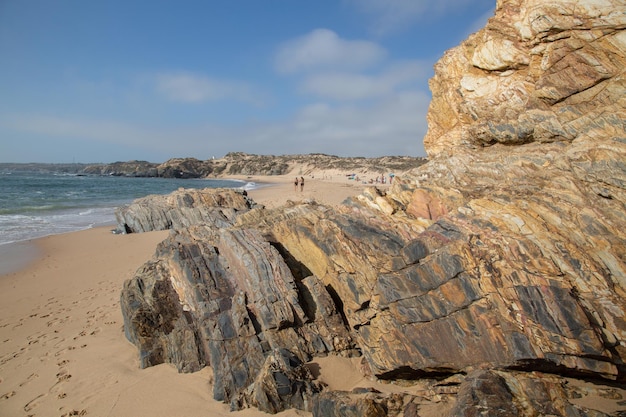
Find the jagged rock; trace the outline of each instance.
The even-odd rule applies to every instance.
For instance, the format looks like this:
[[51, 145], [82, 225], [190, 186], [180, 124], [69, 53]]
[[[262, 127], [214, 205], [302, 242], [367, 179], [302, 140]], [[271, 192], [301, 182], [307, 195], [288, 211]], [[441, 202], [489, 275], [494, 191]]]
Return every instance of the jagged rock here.
[[241, 403], [240, 394], [252, 384], [266, 361], [266, 357], [276, 348], [288, 348], [301, 361], [307, 361], [314, 355], [333, 353], [352, 355], [354, 346], [348, 331], [328, 292], [314, 276], [301, 277], [301, 270], [292, 273], [280, 252], [255, 229], [219, 229], [211, 225], [198, 225], [175, 231], [159, 245], [155, 258], [138, 271], [135, 277], [124, 284], [121, 301], [126, 333], [129, 340], [138, 346], [142, 368], [169, 361], [181, 371], [195, 371], [208, 364], [214, 369], [214, 398], [231, 404], [235, 410]]
[[[558, 417], [583, 417], [587, 416], [602, 417], [609, 417], [609, 414], [585, 407], [574, 403], [579, 395], [576, 387], [570, 387], [567, 382], [551, 376], [536, 374], [519, 374], [496, 371], [488, 371], [482, 370], [471, 373], [461, 385], [454, 408], [450, 412], [449, 417], [471, 417], [478, 416], [513, 417], [531, 415], [546, 415]], [[596, 395], [604, 390], [612, 390], [608, 387], [597, 387]]]
[[623, 33], [626, 21], [621, 0], [581, 3], [568, 0], [547, 1], [541, 0], [501, 0], [486, 27], [471, 36], [459, 46], [446, 52], [435, 68], [435, 76], [429, 81], [433, 95], [428, 116], [429, 129], [423, 142], [429, 157], [498, 144], [518, 145], [526, 143], [571, 142], [582, 137], [604, 142], [612, 137], [623, 137], [624, 106], [626, 82], [623, 76], [626, 65], [626, 44]]
[[313, 404], [313, 417], [373, 417], [404, 416], [408, 417], [419, 416], [411, 411], [416, 408], [412, 402], [415, 398], [411, 395], [391, 394], [383, 394], [375, 390], [369, 389], [356, 389], [351, 392], [339, 391], [329, 391], [323, 392], [315, 397]]
[[320, 383], [315, 381], [310, 371], [295, 355], [285, 349], [275, 349], [266, 358], [265, 363], [258, 373], [253, 383], [244, 391], [239, 394], [238, 398], [233, 399], [232, 404], [236, 404], [235, 409], [250, 407], [255, 407], [264, 412], [274, 414], [284, 410], [294, 408], [311, 412], [313, 399], [317, 393], [321, 392], [323, 387]]
[[168, 195], [153, 195], [138, 199], [129, 205], [118, 208], [115, 213], [117, 221], [117, 228], [120, 232], [133, 233], [157, 230], [179, 229], [195, 224], [205, 223], [212, 224], [218, 227], [225, 227], [231, 224], [238, 212], [248, 210], [256, 204], [247, 197], [247, 192], [229, 189], [180, 189]]

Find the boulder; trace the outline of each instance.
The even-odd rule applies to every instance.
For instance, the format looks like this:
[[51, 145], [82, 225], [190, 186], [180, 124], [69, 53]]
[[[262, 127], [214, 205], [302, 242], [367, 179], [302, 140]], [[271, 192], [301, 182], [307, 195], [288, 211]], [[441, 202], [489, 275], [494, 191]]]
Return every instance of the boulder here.
[[218, 229], [211, 223], [175, 230], [159, 245], [154, 259], [139, 269], [134, 277], [125, 283], [121, 298], [126, 335], [139, 349], [141, 367], [167, 362], [174, 364], [182, 372], [195, 371], [206, 365], [212, 366], [215, 377], [213, 392], [216, 399], [230, 403], [234, 410], [253, 401], [251, 397], [244, 401], [240, 397], [254, 382], [273, 350], [277, 348], [289, 349], [299, 361], [306, 362], [316, 355], [337, 354], [352, 355], [356, 354], [351, 336], [330, 295], [322, 283], [313, 274], [302, 278], [301, 271], [292, 272], [280, 252], [255, 229]]
[[182, 188], [168, 195], [152, 195], [138, 199], [128, 205], [120, 207], [116, 210], [117, 230], [124, 233], [132, 233], [183, 228], [194, 224], [207, 223], [220, 227], [225, 227], [232, 223], [238, 212], [249, 210], [255, 203], [248, 198], [245, 191], [229, 189], [186, 189]]
[[[607, 417], [611, 415], [593, 409], [593, 403], [586, 406], [576, 403], [581, 396], [579, 387], [548, 375], [534, 374], [520, 374], [489, 370], [480, 370], [470, 374], [461, 385], [455, 404], [449, 414], [450, 417], [472, 417], [476, 416], [513, 417], [531, 415], [545, 415], [563, 417], [583, 417], [587, 416], [602, 417]], [[608, 386], [595, 388], [595, 395], [600, 394], [606, 398], [612, 396], [611, 391], [615, 391]]]
[[320, 383], [315, 381], [310, 371], [295, 355], [283, 348], [273, 350], [267, 357], [264, 364], [258, 373], [253, 383], [244, 391], [240, 392], [238, 398], [234, 399], [232, 404], [236, 404], [235, 409], [240, 409], [246, 407], [255, 407], [261, 411], [272, 414], [293, 408], [311, 412], [313, 400], [318, 393], [322, 391], [323, 387]]

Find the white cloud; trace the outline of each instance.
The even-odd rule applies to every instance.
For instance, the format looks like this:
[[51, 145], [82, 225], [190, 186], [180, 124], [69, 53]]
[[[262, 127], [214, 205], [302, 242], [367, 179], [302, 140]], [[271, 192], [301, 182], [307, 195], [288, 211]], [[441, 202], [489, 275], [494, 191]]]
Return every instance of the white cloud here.
[[375, 77], [357, 74], [339, 73], [333, 74], [323, 74], [315, 75], [305, 80], [303, 87], [303, 91], [321, 97], [329, 98], [335, 100], [357, 100], [380, 96], [390, 93], [390, 86], [379, 82]]
[[347, 0], [347, 2], [353, 5], [358, 10], [373, 17], [373, 31], [379, 34], [383, 34], [396, 31], [421, 20], [431, 19], [435, 16], [440, 16], [447, 12], [457, 10], [468, 5], [472, 5], [474, 0], [439, 0], [435, 1], [415, 0]]
[[346, 40], [341, 38], [333, 31], [326, 29], [317, 29], [306, 35], [289, 41], [280, 47], [276, 56], [275, 65], [278, 71], [284, 73], [292, 73], [300, 71], [327, 69], [361, 69], [366, 68], [378, 62], [385, 57], [386, 51], [376, 43], [359, 40]]
[[262, 101], [259, 93], [255, 91], [246, 83], [227, 80], [214, 79], [203, 75], [194, 74], [187, 72], [179, 72], [175, 73], [166, 73], [155, 75], [155, 82], [157, 91], [169, 99], [175, 101], [190, 103], [199, 103], [208, 101], [227, 100], [232, 100], [254, 104], [260, 104]]
[[[325, 103], [317, 103], [300, 110], [291, 121], [283, 124], [263, 127], [250, 132], [250, 138], [257, 143], [275, 143], [273, 150], [268, 147], [266, 153], [294, 153], [298, 154], [319, 152], [336, 154], [342, 156], [425, 155], [423, 147], [423, 137], [426, 131], [426, 114], [430, 99], [427, 94], [419, 92], [406, 92], [390, 96], [370, 106], [351, 105], [332, 106]], [[255, 148], [254, 143], [249, 143], [250, 148]]]
[[358, 100], [379, 97], [393, 93], [398, 88], [419, 80], [424, 80], [427, 73], [427, 64], [417, 61], [408, 61], [392, 65], [379, 74], [375, 75], [366, 75], [350, 73], [329, 73], [315, 74], [304, 80], [302, 90], [319, 97], [329, 98], [335, 100]]

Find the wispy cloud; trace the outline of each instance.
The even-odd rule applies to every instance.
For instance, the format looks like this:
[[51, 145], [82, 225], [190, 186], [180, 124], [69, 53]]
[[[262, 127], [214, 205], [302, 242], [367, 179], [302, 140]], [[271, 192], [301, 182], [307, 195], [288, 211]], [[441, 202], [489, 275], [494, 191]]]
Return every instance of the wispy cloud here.
[[200, 103], [209, 101], [228, 100], [232, 100], [257, 105], [263, 103], [262, 94], [246, 83], [229, 80], [212, 78], [207, 76], [188, 72], [177, 72], [173, 73], [164, 73], [158, 74], [154, 77], [156, 89], [158, 92], [170, 100], [187, 103]]
[[369, 104], [347, 103], [336, 105], [320, 102], [307, 106], [280, 122], [247, 123], [236, 126], [225, 126], [200, 123], [177, 128], [166, 128], [101, 119], [90, 119], [70, 116], [65, 117], [35, 114], [6, 114], [0, 117], [0, 128], [16, 133], [36, 134], [51, 138], [57, 137], [73, 141], [77, 149], [82, 143], [92, 147], [100, 146], [110, 150], [110, 155], [100, 155], [105, 160], [127, 159], [129, 149], [143, 149], [143, 155], [150, 154], [155, 161], [168, 159], [175, 156], [192, 156], [203, 160], [237, 150], [262, 154], [298, 154], [318, 152], [331, 153], [344, 156], [424, 155], [422, 138], [426, 131], [426, 113], [430, 99], [427, 94], [419, 92], [400, 92]]
[[376, 43], [360, 40], [347, 40], [340, 37], [333, 31], [326, 29], [316, 29], [308, 34], [287, 42], [280, 47], [276, 56], [275, 63], [276, 69], [282, 73], [292, 73], [301, 71], [327, 69], [360, 69], [368, 67], [378, 62], [385, 57], [386, 51]]
[[277, 144], [288, 138], [280, 147], [285, 152], [305, 153], [336, 149], [345, 155], [357, 155], [370, 156], [385, 154], [423, 155], [422, 138], [427, 129], [426, 115], [431, 95], [422, 87], [432, 64], [417, 60], [389, 61], [385, 49], [376, 42], [361, 40], [347, 40], [326, 29], [319, 29], [283, 44], [277, 55], [276, 67], [281, 73], [296, 74], [300, 92], [317, 101], [298, 111], [292, 119], [281, 124], [261, 126], [249, 135], [258, 141], [271, 140]]
[[429, 65], [418, 61], [409, 61], [390, 65], [377, 75], [370, 75], [350, 73], [328, 73], [314, 74], [303, 81], [302, 91], [323, 98], [345, 101], [366, 99], [380, 97], [396, 92], [401, 88], [405, 88], [416, 81], [425, 79]]
[[322, 103], [309, 106], [301, 111], [294, 120], [292, 127], [294, 135], [310, 141], [321, 142], [327, 141], [341, 144], [344, 149], [351, 150], [352, 154], [357, 154], [364, 151], [370, 146], [380, 149], [382, 143], [395, 152], [402, 150], [407, 151], [412, 147], [416, 149], [420, 139], [420, 133], [425, 133], [423, 121], [428, 107], [429, 97], [424, 94], [413, 92], [407, 92], [391, 96], [370, 106], [347, 105], [337, 106], [330, 106]]
[[440, 16], [446, 12], [458, 10], [458, 9], [472, 4], [474, 0], [439, 0], [435, 1], [413, 0], [345, 0], [350, 4], [354, 6], [357, 10], [371, 16], [372, 20], [372, 30], [378, 34], [385, 34], [399, 30], [417, 22]]

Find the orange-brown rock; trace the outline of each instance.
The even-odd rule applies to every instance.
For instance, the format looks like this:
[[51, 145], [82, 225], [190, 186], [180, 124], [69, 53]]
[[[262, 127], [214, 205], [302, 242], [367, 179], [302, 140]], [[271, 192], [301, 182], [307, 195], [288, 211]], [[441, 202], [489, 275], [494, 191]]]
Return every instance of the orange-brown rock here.
[[608, 136], [620, 136], [623, 129], [625, 91], [626, 41], [624, 37], [624, 3], [620, 0], [582, 2], [569, 0], [546, 1], [542, 0], [500, 0], [495, 14], [484, 29], [472, 35], [458, 47], [448, 51], [436, 65], [435, 76], [430, 82], [433, 98], [428, 115], [429, 129], [424, 141], [428, 157], [498, 144], [517, 145], [534, 142], [572, 142], [579, 138], [589, 137], [595, 141], [605, 141]]

